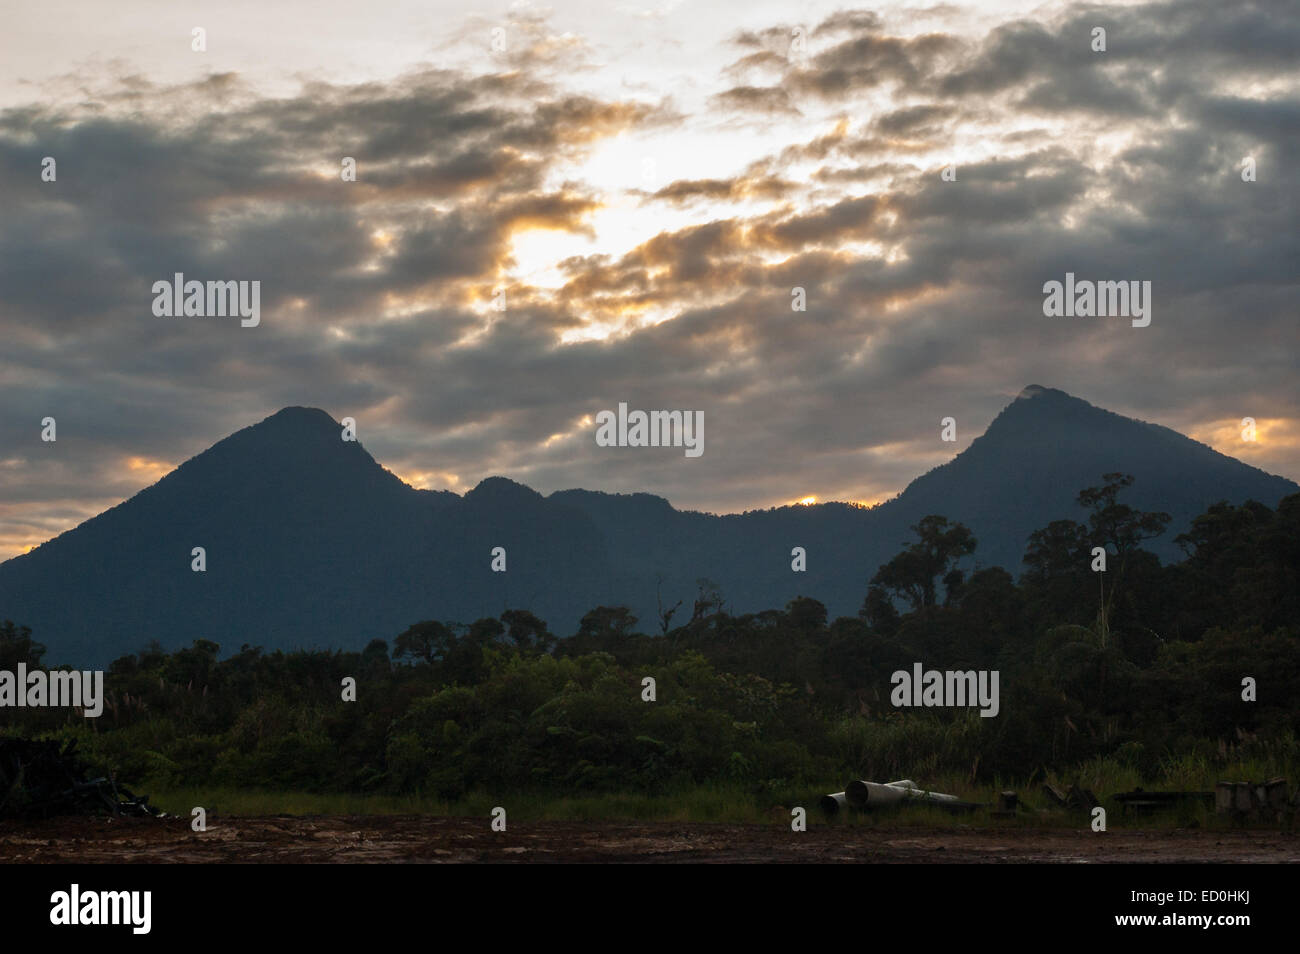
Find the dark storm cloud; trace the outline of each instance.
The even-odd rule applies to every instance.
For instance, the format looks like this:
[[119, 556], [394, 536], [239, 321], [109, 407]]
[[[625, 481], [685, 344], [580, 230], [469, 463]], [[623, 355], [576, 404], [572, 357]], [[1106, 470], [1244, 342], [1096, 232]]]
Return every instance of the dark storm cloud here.
[[[959, 379], [963, 398], [946, 402], [978, 431], [1023, 382], [1043, 379], [1112, 407], [1194, 432], [1208, 417], [1230, 418], [1242, 406], [1260, 406], [1290, 429], [1263, 465], [1294, 474], [1297, 418], [1292, 361], [1299, 191], [1285, 170], [1295, 165], [1300, 43], [1287, 16], [1254, 59], [1251, 48], [1282, 8], [1273, 2], [1232, 6], [1202, 4], [1073, 10], [1059, 21], [1007, 24], [976, 43], [936, 34], [910, 39], [891, 37], [870, 15], [813, 51], [805, 63], [791, 62], [781, 84], [793, 104], [892, 83], [928, 100], [894, 109], [856, 127], [850, 123], [782, 149], [761, 167], [798, 185], [789, 164], [813, 164], [811, 183], [873, 181], [879, 193], [854, 199], [807, 198], [797, 209], [726, 220], [661, 236], [620, 260], [596, 258], [570, 263], [574, 301], [599, 288], [615, 303], [708, 301], [671, 323], [676, 333], [751, 360], [766, 384], [748, 395], [760, 416], [810, 456], [874, 441], [913, 445]], [[1042, 284], [1068, 271], [1084, 276], [1152, 279], [1160, 318], [1140, 336], [1120, 337], [1103, 324], [1057, 324], [1042, 318]], [[974, 122], [1015, 155], [960, 164], [957, 182], [943, 183], [938, 170], [899, 161], [911, 153], [942, 147], [950, 125]], [[883, 404], [919, 411], [843, 426], [842, 408]], [[1256, 78], [1271, 81], [1272, 91], [1254, 99], [1224, 94], [1222, 83]], [[1093, 132], [1120, 133], [1132, 144], [1110, 159], [1094, 154]], [[843, 254], [846, 243], [879, 242], [893, 250], [891, 260]], [[1004, 124], [1030, 116], [1069, 121], [1067, 128], [1017, 130]], [[1248, 153], [1269, 173], [1266, 182], [1242, 183], [1240, 166]], [[792, 285], [808, 286], [809, 314], [787, 313]], [[785, 28], [740, 37], [739, 46], [780, 44]], [[669, 202], [706, 186], [680, 181], [656, 196]], [[1107, 27], [1108, 52], [1094, 54], [1089, 45], [1093, 25]], [[755, 252], [792, 252], [781, 264], [755, 267]], [[728, 195], [726, 181], [707, 182], [709, 194]], [[817, 381], [788, 393], [778, 382]], [[746, 473], [744, 485], [777, 485]], [[1292, 59], [1279, 75], [1280, 50]]]
[[[223, 435], [291, 403], [359, 417], [366, 446], [382, 463], [461, 490], [498, 471], [547, 490], [576, 486], [661, 492], [680, 504], [736, 509], [814, 494], [868, 499], [892, 493], [955, 450], [937, 440], [939, 417], [956, 415], [963, 447], [1023, 385], [1035, 381], [1184, 431], [1233, 414], [1295, 420], [1294, 337], [1300, 196], [1293, 173], [1300, 131], [1297, 20], [1282, 3], [1194, 3], [1072, 8], [1057, 20], [1006, 23], [977, 38], [934, 32], [901, 37], [876, 13], [844, 10], [810, 27], [806, 56], [790, 58], [791, 27], [779, 25], [735, 37], [743, 57], [715, 77], [727, 86], [706, 102], [709, 120], [751, 117], [773, 136], [767, 155], [732, 176], [696, 173], [649, 192], [628, 191], [639, 216], [671, 211], [674, 223], [627, 251], [574, 256], [559, 264], [559, 287], [534, 287], [510, 275], [511, 234], [524, 228], [588, 235], [607, 195], [563, 165], [621, 130], [671, 132], [703, 117], [564, 89], [556, 80], [568, 48], [532, 19], [503, 71], [482, 76], [429, 68], [380, 85], [309, 84], [293, 97], [262, 98], [229, 73], [178, 88], [127, 79], [75, 108], [31, 107], [0, 112], [0, 174], [6, 183], [0, 254], [1, 495], [40, 507], [0, 515], [37, 536], [82, 507], [123, 495]], [[686, 471], [679, 455], [601, 455], [580, 418], [618, 404], [705, 410], [709, 450]], [[1042, 317], [1042, 284], [1065, 275], [1153, 281], [1155, 317], [1149, 329]], [[177, 270], [190, 277], [263, 280], [263, 325], [152, 317], [150, 285]], [[936, 156], [967, 142], [991, 145], [943, 182]], [[43, 415], [59, 417], [58, 454], [38, 440]], [[40, 159], [58, 157], [58, 183], [39, 182]], [[1089, 50], [1091, 26], [1107, 27], [1108, 52]], [[357, 158], [358, 182], [339, 181], [341, 157]], [[615, 332], [602, 340], [565, 340], [596, 325]], [[1294, 447], [1271, 466], [1296, 477]], [[1241, 181], [1244, 156], [1258, 161], [1258, 182]], [[793, 288], [806, 293], [807, 312], [791, 309]], [[497, 314], [488, 301], [500, 289], [510, 306]]]
[[798, 91], [826, 96], [837, 96], [870, 89], [888, 83], [916, 84], [932, 73], [943, 56], [959, 48], [958, 40], [943, 34], [927, 34], [916, 37], [896, 37], [864, 32], [843, 41], [811, 57], [807, 66], [796, 67], [788, 77], [789, 84]]
[[[0, 327], [9, 343], [0, 367], [4, 446], [20, 450], [0, 472], [6, 499], [101, 499], [159, 476], [138, 457], [174, 464], [223, 434], [291, 402], [369, 408], [389, 399], [393, 355], [417, 356], [448, 347], [482, 321], [465, 309], [467, 288], [496, 283], [511, 230], [527, 226], [580, 231], [595, 201], [567, 186], [549, 192], [540, 186], [548, 167], [603, 137], [648, 118], [652, 108], [562, 93], [527, 76], [467, 76], [434, 69], [381, 86], [310, 85], [298, 96], [269, 100], [247, 95], [232, 76], [215, 77], [177, 89], [128, 80], [78, 106], [15, 109], [0, 114], [0, 173], [6, 181], [6, 209], [0, 236]], [[156, 319], [151, 312], [153, 283], [178, 271], [190, 279], [261, 280], [263, 325], [247, 331], [223, 319]], [[392, 296], [419, 292], [440, 304], [404, 318], [378, 321]], [[49, 414], [60, 422], [58, 445], [39, 442], [39, 420]], [[551, 317], [533, 335], [548, 340], [573, 319]], [[343, 156], [356, 158], [359, 182], [342, 182], [339, 174]], [[40, 182], [41, 159], [57, 159], [57, 182]], [[80, 454], [78, 467], [49, 448]], [[414, 204], [431, 200], [447, 204], [443, 212]], [[214, 408], [209, 397], [220, 392], [233, 397]]]

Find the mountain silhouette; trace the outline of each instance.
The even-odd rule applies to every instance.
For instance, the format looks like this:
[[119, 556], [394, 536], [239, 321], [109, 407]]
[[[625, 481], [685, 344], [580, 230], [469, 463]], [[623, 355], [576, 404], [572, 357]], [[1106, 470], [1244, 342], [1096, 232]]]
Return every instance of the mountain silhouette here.
[[[342, 426], [323, 410], [292, 406], [215, 444], [136, 496], [0, 567], [0, 616], [31, 627], [54, 661], [98, 667], [155, 639], [169, 650], [206, 638], [233, 652], [245, 643], [270, 649], [359, 648], [373, 638], [389, 639], [423, 618], [467, 622], [511, 608], [530, 609], [564, 636], [597, 604], [629, 606], [645, 631], [657, 631], [657, 607], [683, 602], [674, 623], [688, 618], [700, 578], [716, 582], [731, 613], [777, 608], [798, 595], [815, 596], [836, 616], [856, 613], [875, 570], [911, 540], [909, 527], [933, 512], [967, 524], [980, 542], [972, 562], [1018, 573], [1027, 535], [1057, 518], [1084, 518], [1074, 496], [1109, 471], [1132, 473], [1137, 480], [1122, 499], [1139, 509], [1164, 510], [1174, 517], [1167, 534], [1147, 545], [1167, 561], [1181, 556], [1171, 539], [1215, 501], [1276, 503], [1299, 486], [1218, 453], [1167, 428], [1123, 417], [1056, 390], [1031, 384], [962, 454], [912, 482], [901, 495], [872, 509], [836, 503], [719, 515], [677, 510], [657, 495], [565, 490], [545, 496], [504, 477], [489, 477], [465, 495], [413, 489], [376, 462], [358, 442], [341, 440]], [[791, 572], [791, 549], [807, 551], [807, 572]], [[491, 571], [493, 548], [505, 548], [507, 572]], [[194, 547], [205, 548], [206, 572], [190, 570]]]
[[1085, 519], [1074, 498], [1082, 487], [1099, 485], [1103, 473], [1125, 472], [1137, 479], [1121, 496], [1121, 501], [1141, 510], [1166, 511], [1173, 517], [1168, 533], [1145, 545], [1168, 563], [1183, 557], [1173, 538], [1188, 528], [1190, 521], [1219, 499], [1238, 504], [1252, 498], [1271, 507], [1297, 489], [1297, 484], [1226, 456], [1171, 429], [1118, 415], [1056, 389], [1030, 384], [963, 453], [912, 482], [894, 504], [910, 514], [942, 513], [960, 520], [973, 530], [980, 542], [975, 557], [983, 565], [999, 565], [1017, 571], [1028, 535], [1056, 518]]

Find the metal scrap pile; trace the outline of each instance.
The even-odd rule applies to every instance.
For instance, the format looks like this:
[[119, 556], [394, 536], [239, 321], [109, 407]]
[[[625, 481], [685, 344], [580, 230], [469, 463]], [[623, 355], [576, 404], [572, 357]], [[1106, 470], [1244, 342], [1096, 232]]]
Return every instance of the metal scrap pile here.
[[1238, 820], [1268, 821], [1300, 823], [1300, 789], [1288, 800], [1288, 779], [1277, 777], [1264, 782], [1218, 782], [1213, 796], [1217, 814], [1231, 816]]
[[163, 814], [148, 804], [148, 796], [136, 796], [107, 777], [87, 778], [87, 767], [75, 756], [75, 739], [62, 746], [57, 742], [16, 739], [0, 739], [0, 817], [44, 817], [63, 814], [106, 814], [137, 817], [159, 816]]

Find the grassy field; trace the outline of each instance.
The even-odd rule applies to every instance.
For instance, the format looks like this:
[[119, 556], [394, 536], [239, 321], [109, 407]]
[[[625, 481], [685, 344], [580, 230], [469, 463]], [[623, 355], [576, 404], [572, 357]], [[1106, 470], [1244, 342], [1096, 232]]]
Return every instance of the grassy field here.
[[[472, 794], [454, 802], [414, 796], [303, 793], [224, 789], [151, 789], [141, 786], [151, 794], [151, 802], [171, 814], [188, 814], [194, 806], [202, 806], [211, 814], [245, 815], [420, 814], [443, 816], [488, 816], [496, 805], [505, 806], [512, 820], [625, 821], [763, 822], [773, 820], [772, 807], [762, 808], [754, 795], [741, 790], [704, 786], [676, 793], [653, 795], [628, 793], [575, 796], [537, 792], [502, 795]], [[809, 808], [815, 807], [815, 798], [809, 798]]]
[[[620, 793], [581, 795], [541, 792], [472, 794], [453, 802], [422, 797], [369, 794], [324, 794], [219, 788], [139, 788], [150, 793], [153, 804], [174, 815], [188, 815], [194, 806], [203, 806], [211, 816], [314, 815], [424, 815], [450, 817], [488, 817], [495, 806], [505, 806], [512, 821], [670, 822], [789, 825], [793, 806], [805, 807], [809, 825], [824, 825], [949, 828], [998, 826], [1076, 828], [1090, 824], [1086, 814], [1058, 809], [1040, 786], [1011, 781], [977, 786], [952, 778], [916, 781], [925, 787], [953, 794], [966, 801], [992, 804], [1003, 789], [1018, 792], [1021, 808], [1013, 818], [998, 818], [985, 809], [958, 815], [922, 803], [867, 813], [847, 812], [827, 821], [817, 806], [823, 791], [803, 787], [757, 793], [742, 786], [702, 786], [660, 794]], [[1214, 773], [1186, 774], [1164, 782], [1145, 781], [1102, 761], [1089, 772], [1048, 780], [1064, 791], [1072, 782], [1093, 790], [1107, 813], [1107, 827], [1154, 829], [1187, 828], [1229, 829], [1242, 827], [1242, 823], [1215, 814], [1213, 808], [1193, 800], [1161, 813], [1127, 815], [1111, 795], [1136, 788], [1211, 791], [1218, 780], [1260, 780], [1274, 776], [1266, 771]], [[1278, 828], [1277, 824], [1261, 823], [1255, 827]]]

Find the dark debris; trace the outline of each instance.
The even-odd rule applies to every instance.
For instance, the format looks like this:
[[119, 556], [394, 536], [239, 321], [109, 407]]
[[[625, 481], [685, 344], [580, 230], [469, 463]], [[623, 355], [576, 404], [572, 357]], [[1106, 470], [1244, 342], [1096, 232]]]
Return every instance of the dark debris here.
[[120, 786], [110, 777], [87, 778], [88, 767], [75, 755], [76, 741], [72, 740], [61, 746], [59, 742], [21, 739], [0, 739], [0, 818], [43, 818], [56, 815], [95, 814], [131, 817], [164, 817], [164, 813], [148, 804], [148, 796], [139, 796]]

